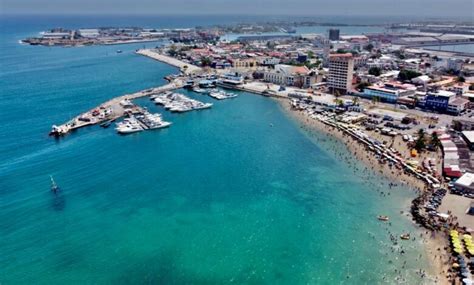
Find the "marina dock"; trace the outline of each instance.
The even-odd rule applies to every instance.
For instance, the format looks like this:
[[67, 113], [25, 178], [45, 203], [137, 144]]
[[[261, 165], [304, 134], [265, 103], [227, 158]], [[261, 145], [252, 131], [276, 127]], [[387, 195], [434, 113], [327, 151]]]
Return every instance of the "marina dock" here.
[[54, 125], [49, 135], [60, 136], [67, 134], [72, 131], [87, 126], [94, 125], [113, 121], [125, 115], [125, 113], [142, 113], [144, 109], [132, 103], [131, 100], [139, 98], [158, 94], [163, 92], [181, 88], [184, 84], [183, 80], [178, 78], [167, 84], [159, 87], [143, 90], [132, 94], [128, 94], [113, 98], [88, 111], [77, 116], [64, 124], [58, 126]]

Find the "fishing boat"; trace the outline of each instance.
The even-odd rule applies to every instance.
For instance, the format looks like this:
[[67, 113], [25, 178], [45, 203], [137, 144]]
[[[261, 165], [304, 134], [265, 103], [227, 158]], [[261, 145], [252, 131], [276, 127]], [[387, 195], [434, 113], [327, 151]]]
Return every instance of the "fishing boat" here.
[[51, 191], [55, 193], [57, 193], [58, 190], [59, 192], [59, 185], [58, 187], [54, 180], [52, 176], [50, 174], [51, 186]]
[[410, 234], [409, 233], [405, 233], [403, 234], [399, 237], [403, 240], [409, 240], [410, 238]]
[[380, 215], [376, 218], [378, 218], [378, 220], [383, 221], [388, 221], [389, 219], [389, 217], [388, 216]]

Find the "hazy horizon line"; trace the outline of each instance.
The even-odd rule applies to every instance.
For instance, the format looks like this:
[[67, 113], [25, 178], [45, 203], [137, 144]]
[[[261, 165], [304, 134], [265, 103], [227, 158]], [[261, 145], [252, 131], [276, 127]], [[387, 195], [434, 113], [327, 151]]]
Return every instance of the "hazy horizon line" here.
[[[307, 14], [299, 13], [277, 14], [255, 13], [250, 14], [248, 13], [244, 14], [240, 13], [104, 13], [100, 12], [96, 13], [94, 12], [78, 13], [70, 12], [52, 13], [36, 12], [38, 13], [30, 12], [0, 12], [0, 17], [5, 16], [106, 16], [125, 16], [129, 17], [152, 16], [203, 16], [201, 17], [210, 16], [240, 16], [248, 18], [256, 16], [260, 17], [262, 16], [270, 18], [287, 17], [303, 17], [307, 19], [315, 19], [321, 17], [342, 17], [351, 18], [368, 17], [373, 19], [376, 18], [401, 18], [414, 19], [418, 18], [423, 19], [449, 19], [453, 20], [460, 19], [464, 20], [468, 19], [472, 21], [472, 17], [468, 16], [439, 15], [410, 15], [388, 14], [384, 15], [362, 14], [353, 14], [349, 15], [341, 13], [342, 14], [313, 14], [315, 13]], [[298, 19], [290, 19], [295, 22], [298, 22]]]

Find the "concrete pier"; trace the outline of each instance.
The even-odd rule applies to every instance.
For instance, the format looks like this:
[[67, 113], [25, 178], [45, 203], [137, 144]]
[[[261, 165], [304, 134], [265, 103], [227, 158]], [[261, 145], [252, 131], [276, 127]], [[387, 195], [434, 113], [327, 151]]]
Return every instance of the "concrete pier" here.
[[133, 104], [129, 105], [125, 103], [138, 98], [152, 95], [167, 91], [181, 88], [184, 84], [183, 80], [179, 78], [165, 85], [140, 91], [132, 94], [128, 94], [113, 98], [88, 111], [77, 116], [64, 124], [57, 126], [53, 126], [53, 129], [50, 134], [51, 135], [59, 136], [64, 135], [76, 129], [91, 125], [99, 124], [105, 122], [117, 119], [123, 116], [126, 112], [130, 112], [134, 113], [142, 111], [142, 108]]
[[141, 49], [137, 51], [135, 53], [145, 56], [149, 57], [156, 60], [170, 65], [178, 68], [184, 73], [189, 75], [199, 73], [202, 71], [202, 68], [182, 61], [172, 57], [164, 55], [153, 49]]

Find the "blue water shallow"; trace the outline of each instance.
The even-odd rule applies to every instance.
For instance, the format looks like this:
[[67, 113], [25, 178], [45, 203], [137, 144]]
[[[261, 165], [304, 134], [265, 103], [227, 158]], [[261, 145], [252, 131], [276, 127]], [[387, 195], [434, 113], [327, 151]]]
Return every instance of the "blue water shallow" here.
[[[202, 101], [215, 103], [211, 110], [172, 115], [143, 97], [135, 102], [161, 114], [174, 124], [168, 129], [118, 136], [112, 128], [88, 127], [57, 140], [47, 136], [50, 127], [115, 96], [164, 84], [163, 76], [177, 71], [173, 68], [132, 53], [143, 44], [84, 48], [50, 48], [19, 45], [17, 40], [51, 26], [53, 22], [19, 22], [9, 19], [4, 26], [0, 70], [0, 210], [0, 284], [224, 284], [392, 284], [404, 262], [403, 276], [411, 285], [423, 282], [414, 271], [428, 268], [423, 246], [418, 239], [404, 243], [405, 255], [393, 254], [388, 233], [398, 234], [409, 231], [415, 236], [420, 233], [400, 211], [406, 211], [414, 193], [403, 187], [392, 188], [390, 196], [381, 195], [380, 191], [388, 192], [387, 180], [367, 172], [356, 161], [340, 159], [348, 153], [343, 146], [321, 134], [309, 134], [285, 114], [278, 103], [267, 98], [245, 93], [233, 100], [221, 101], [183, 90], [179, 91]], [[62, 190], [57, 197], [49, 192], [49, 175], [53, 175]], [[380, 223], [375, 217], [381, 213], [391, 216], [391, 225]], [[81, 19], [68, 19], [76, 24]], [[122, 54], [114, 53], [120, 47]]]

